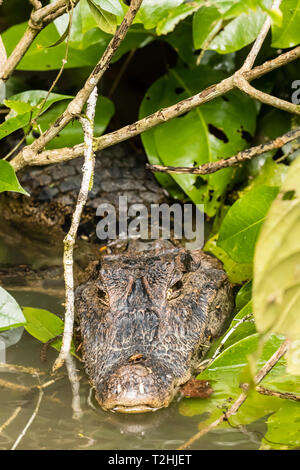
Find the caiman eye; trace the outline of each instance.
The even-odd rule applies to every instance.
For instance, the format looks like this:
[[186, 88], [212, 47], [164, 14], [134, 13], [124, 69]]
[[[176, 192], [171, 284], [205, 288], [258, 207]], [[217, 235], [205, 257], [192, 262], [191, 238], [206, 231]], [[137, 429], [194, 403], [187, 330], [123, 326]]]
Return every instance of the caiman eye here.
[[176, 298], [180, 295], [182, 287], [183, 284], [181, 280], [180, 280], [173, 284], [167, 291], [167, 300], [172, 300]]
[[106, 306], [109, 306], [109, 297], [107, 292], [102, 289], [103, 288], [98, 287], [97, 289], [97, 293], [99, 301]]

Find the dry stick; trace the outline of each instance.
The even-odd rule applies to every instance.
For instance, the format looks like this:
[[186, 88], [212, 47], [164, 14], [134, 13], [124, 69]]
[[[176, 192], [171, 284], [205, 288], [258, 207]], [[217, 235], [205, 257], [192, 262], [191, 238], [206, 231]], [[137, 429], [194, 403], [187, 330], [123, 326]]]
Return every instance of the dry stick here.
[[[178, 448], [178, 450], [183, 450], [192, 445], [196, 441], [223, 422], [227, 420], [231, 416], [237, 412], [248, 396], [247, 392], [249, 388], [249, 384], [243, 384], [243, 391], [227, 412], [225, 413], [212, 423], [205, 428], [200, 431]], [[276, 365], [279, 360], [287, 351], [289, 344], [289, 340], [286, 340], [278, 349], [254, 378], [254, 383], [259, 384], [262, 380], [272, 368]]]
[[69, 5], [69, 1], [72, 1], [73, 7], [80, 1], [78, 0], [57, 0], [57, 1], [32, 12], [29, 20], [27, 29], [9, 57], [0, 72], [0, 85], [8, 79], [11, 75], [29, 48], [36, 37], [47, 25], [67, 11]]
[[216, 162], [209, 162], [197, 167], [176, 167], [157, 165], [153, 165], [147, 164], [147, 168], [153, 171], [158, 172], [185, 174], [200, 174], [204, 175], [213, 173], [222, 169], [238, 165], [263, 153], [280, 148], [287, 143], [292, 141], [300, 137], [300, 127], [299, 127], [279, 137], [264, 144], [262, 144], [240, 152], [236, 155], [229, 158], [220, 160]]
[[234, 78], [234, 82], [237, 87], [238, 88], [243, 91], [250, 96], [264, 103], [277, 108], [284, 111], [295, 114], [300, 115], [300, 106], [281, 99], [268, 94], [258, 90], [249, 84], [247, 80], [238, 71]]
[[114, 54], [125, 37], [133, 21], [142, 2], [142, 0], [131, 0], [130, 6], [122, 22], [117, 31], [108, 45], [104, 53], [85, 83], [83, 87], [69, 104], [63, 114], [37, 139], [30, 145], [26, 146], [17, 156], [16, 158], [22, 156], [25, 160], [29, 158], [38, 158], [38, 152], [40, 152], [44, 149], [45, 145], [58, 135], [60, 131], [66, 127], [69, 122], [76, 118], [78, 118], [87, 100], [94, 88], [98, 83], [109, 66], [112, 58]]
[[[259, 52], [268, 33], [271, 26], [271, 20], [270, 16], [267, 16], [267, 18], [265, 22], [262, 27], [262, 28], [249, 53], [243, 65], [239, 71], [239, 73], [244, 73], [247, 71], [251, 70], [253, 66], [257, 56]], [[281, 3], [281, 0], [275, 0], [272, 5], [272, 9], [276, 10], [277, 9], [278, 9]]]
[[266, 388], [261, 386], [258, 386], [254, 389], [258, 392], [264, 395], [277, 397], [277, 398], [294, 400], [295, 401], [300, 401], [300, 396], [289, 392], [277, 392]]
[[19, 406], [14, 410], [12, 414], [0, 427], [0, 435], [9, 425], [17, 416], [21, 410], [22, 408]]
[[62, 345], [59, 355], [54, 364], [53, 371], [55, 371], [62, 366], [68, 355], [70, 350], [73, 333], [74, 317], [74, 286], [73, 263], [73, 252], [78, 228], [82, 212], [87, 199], [93, 176], [95, 159], [93, 149], [93, 136], [95, 111], [97, 100], [97, 86], [96, 86], [88, 99], [86, 117], [80, 119], [84, 132], [84, 138], [86, 147], [85, 150], [82, 181], [70, 229], [64, 240], [64, 258], [63, 262], [64, 266], [65, 292], [66, 299], [65, 304], [66, 308], [64, 329]]
[[34, 9], [34, 10], [38, 10], [38, 9], [42, 8], [42, 3], [38, 0], [29, 0], [29, 1], [32, 5]]
[[71, 385], [72, 393], [72, 405], [73, 413], [72, 418], [75, 420], [80, 420], [83, 414], [80, 403], [80, 397], [79, 393], [80, 389], [80, 378], [77, 373], [75, 360], [73, 358], [69, 353], [66, 358], [66, 365], [68, 373], [69, 380]]
[[[226, 93], [235, 87], [233, 75], [217, 84], [211, 86], [193, 96], [179, 102], [173, 105], [158, 111], [132, 124], [126, 126], [118, 130], [94, 139], [94, 152], [111, 146], [131, 138], [185, 113]], [[59, 163], [83, 156], [84, 147], [83, 143], [70, 148], [63, 148], [43, 151], [37, 155], [31, 152], [20, 152], [11, 162], [16, 172], [28, 165], [45, 165]], [[249, 82], [261, 76], [293, 61], [300, 57], [300, 45], [298, 47], [283, 54], [272, 60], [266, 62], [245, 73], [244, 76]]]
[[38, 413], [42, 398], [44, 393], [43, 389], [40, 389], [39, 392], [38, 400], [35, 408], [31, 416], [26, 425], [22, 431], [19, 435], [12, 447], [11, 450], [15, 450], [18, 445], [25, 435], [30, 426], [36, 417]]

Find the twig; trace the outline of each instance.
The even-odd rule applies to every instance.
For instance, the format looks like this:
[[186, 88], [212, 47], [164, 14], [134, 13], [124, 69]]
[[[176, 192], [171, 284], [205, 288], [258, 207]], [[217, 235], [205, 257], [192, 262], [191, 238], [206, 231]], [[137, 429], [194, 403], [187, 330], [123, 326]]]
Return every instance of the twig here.
[[0, 371], [7, 372], [25, 373], [36, 376], [43, 375], [46, 373], [44, 372], [39, 369], [31, 367], [27, 367], [19, 365], [12, 364], [6, 363], [0, 363]]
[[0, 85], [8, 79], [11, 75], [39, 33], [50, 23], [63, 14], [68, 10], [69, 1], [72, 1], [73, 7], [75, 7], [79, 0], [57, 0], [57, 1], [37, 10], [33, 10], [29, 20], [27, 29], [2, 68], [2, 72], [0, 75]]
[[29, 1], [32, 5], [34, 9], [34, 10], [38, 10], [38, 9], [42, 8], [42, 3], [38, 0], [29, 0]]
[[78, 228], [83, 208], [86, 203], [92, 180], [95, 162], [93, 148], [93, 136], [95, 111], [97, 100], [97, 87], [96, 86], [88, 99], [86, 118], [80, 118], [81, 123], [84, 131], [84, 138], [86, 147], [85, 150], [82, 181], [75, 210], [73, 214], [70, 230], [64, 240], [64, 270], [66, 306], [64, 331], [61, 349], [59, 355], [54, 364], [53, 371], [55, 371], [62, 366], [69, 353], [73, 334], [74, 316], [74, 286], [73, 263], [73, 250], [75, 243]]
[[277, 397], [283, 399], [288, 399], [296, 401], [300, 401], [300, 396], [289, 392], [277, 392], [266, 388], [261, 386], [258, 386], [254, 389], [258, 392], [264, 395]]
[[26, 425], [22, 431], [19, 435], [12, 447], [11, 450], [15, 450], [25, 435], [27, 431], [36, 417], [38, 413], [43, 395], [44, 393], [43, 389], [40, 389], [37, 403], [33, 413], [32, 414]]
[[240, 152], [236, 155], [226, 159], [222, 159], [215, 162], [209, 162], [197, 167], [177, 167], [147, 164], [147, 168], [155, 172], [186, 174], [210, 174], [225, 168], [238, 165], [263, 153], [280, 148], [287, 143], [292, 141], [300, 137], [300, 128], [297, 128], [279, 137], [264, 144], [262, 144]]
[[73, 358], [69, 353], [66, 359], [66, 365], [68, 373], [69, 380], [71, 385], [72, 393], [72, 404], [73, 414], [72, 418], [75, 420], [81, 419], [83, 413], [81, 408], [79, 390], [80, 392], [80, 378], [77, 373], [75, 360]]
[[[247, 57], [243, 65], [239, 71], [239, 73], [243, 73], [252, 69], [253, 65], [267, 35], [271, 26], [271, 20], [270, 16], [268, 16], [259, 34], [252, 47], [250, 52]], [[281, 0], [275, 0], [272, 5], [272, 9], [278, 9], [281, 3]]]
[[[195, 442], [210, 431], [215, 428], [220, 424], [238, 411], [241, 406], [245, 401], [248, 395], [249, 384], [243, 384], [243, 391], [236, 400], [233, 404], [229, 410], [212, 423], [205, 428], [200, 431], [178, 448], [178, 450], [183, 450], [191, 446]], [[268, 373], [277, 363], [282, 356], [286, 353], [289, 346], [289, 342], [290, 341], [286, 340], [266, 363], [262, 369], [258, 373], [254, 378], [254, 383], [259, 384], [262, 380]]]
[[234, 79], [235, 85], [241, 90], [253, 98], [261, 102], [277, 108], [284, 111], [295, 114], [300, 115], [300, 105], [294, 104], [258, 90], [249, 84], [247, 80], [238, 72], [237, 72]]
[[23, 148], [16, 158], [23, 156], [25, 160], [29, 158], [38, 159], [38, 153], [42, 151], [46, 145], [48, 143], [52, 140], [74, 119], [79, 117], [87, 100], [94, 88], [98, 83], [109, 66], [112, 58], [114, 54], [125, 37], [133, 21], [142, 2], [142, 0], [131, 0], [130, 6], [122, 22], [117, 31], [108, 45], [104, 53], [92, 72], [81, 89], [74, 98], [68, 105], [66, 109], [60, 117], [38, 138], [31, 144]]
[[[131, 138], [185, 113], [226, 93], [235, 87], [233, 75], [217, 84], [212, 85], [201, 92], [166, 108], [160, 110], [144, 118], [113, 132], [109, 133], [98, 138], [94, 139], [94, 150], [97, 151], [111, 146]], [[10, 162], [16, 171], [18, 171], [28, 165], [46, 165], [65, 161], [83, 156], [84, 147], [83, 143], [70, 148], [63, 148], [43, 151], [37, 155], [26, 147]], [[300, 57], [300, 46], [299, 46], [245, 73], [244, 76], [249, 82], [295, 60]]]
[[19, 406], [14, 410], [12, 414], [0, 427], [0, 435], [4, 430], [5, 428], [9, 426], [9, 425], [17, 416], [21, 410], [22, 408]]
[[119, 84], [121, 79], [123, 76], [136, 51], [136, 48], [133, 48], [128, 54], [116, 78], [113, 83], [109, 92], [108, 97], [111, 98]]

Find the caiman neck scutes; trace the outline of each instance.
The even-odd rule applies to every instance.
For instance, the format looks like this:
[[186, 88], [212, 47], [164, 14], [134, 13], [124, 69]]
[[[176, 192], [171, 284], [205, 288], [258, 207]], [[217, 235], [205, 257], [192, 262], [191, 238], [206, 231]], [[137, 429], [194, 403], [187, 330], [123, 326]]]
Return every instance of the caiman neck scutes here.
[[232, 294], [229, 282], [218, 261], [200, 250], [189, 252], [182, 248], [156, 249], [152, 251], [134, 253], [130, 252], [117, 256], [103, 256], [99, 262], [94, 263], [89, 280], [77, 289], [76, 303], [83, 343], [85, 364], [91, 383], [95, 387], [96, 398], [103, 409], [127, 413], [134, 413], [152, 411], [168, 406], [179, 387], [190, 379], [196, 366], [206, 350], [211, 339], [220, 334], [233, 305]]

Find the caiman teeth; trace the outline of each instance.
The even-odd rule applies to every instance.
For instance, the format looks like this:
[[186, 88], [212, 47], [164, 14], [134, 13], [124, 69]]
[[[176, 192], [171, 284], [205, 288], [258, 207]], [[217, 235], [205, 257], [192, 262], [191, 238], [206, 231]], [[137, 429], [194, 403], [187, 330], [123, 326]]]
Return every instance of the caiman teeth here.
[[120, 394], [122, 390], [121, 386], [119, 383], [117, 386], [117, 390], [118, 394]]
[[144, 394], [145, 392], [143, 383], [141, 382], [139, 385], [139, 390], [141, 394]]

